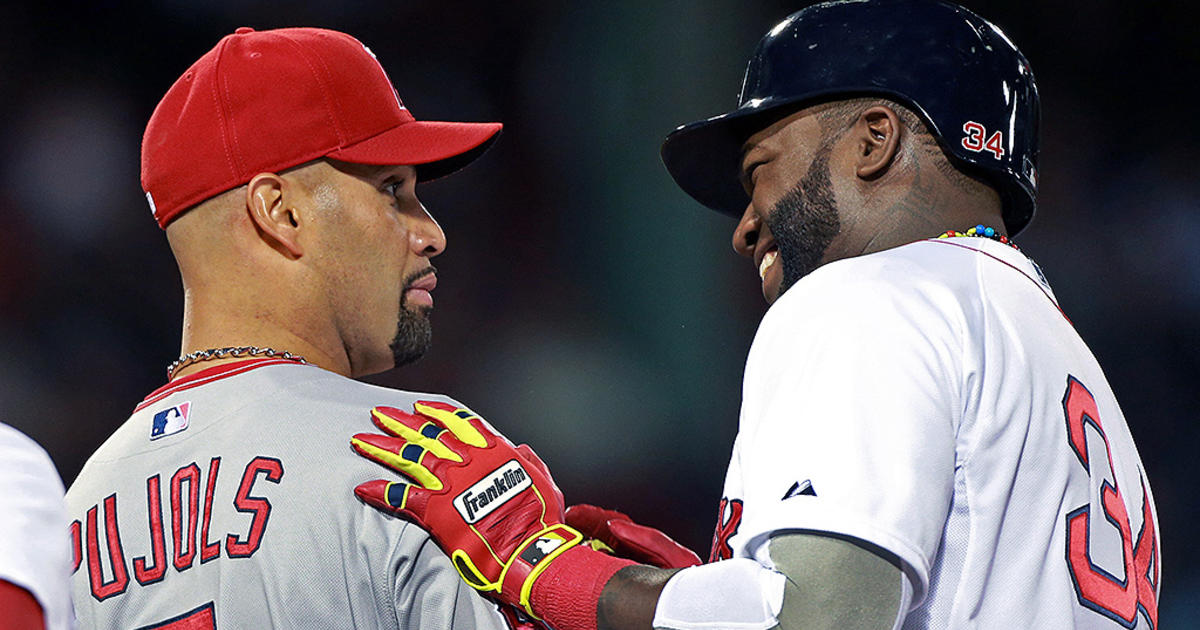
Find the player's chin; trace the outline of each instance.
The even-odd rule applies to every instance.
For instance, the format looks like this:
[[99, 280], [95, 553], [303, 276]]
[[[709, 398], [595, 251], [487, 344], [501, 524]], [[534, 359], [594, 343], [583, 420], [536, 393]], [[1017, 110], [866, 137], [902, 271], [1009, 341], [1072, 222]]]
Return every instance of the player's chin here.
[[427, 343], [421, 346], [413, 345], [393, 344], [391, 347], [393, 363], [392, 367], [396, 368], [406, 366], [414, 363], [424, 356], [430, 348], [431, 344]]
[[399, 367], [413, 363], [427, 353], [432, 343], [432, 327], [429, 315], [433, 307], [409, 305], [401, 309], [397, 323], [396, 331], [390, 346], [394, 367]]

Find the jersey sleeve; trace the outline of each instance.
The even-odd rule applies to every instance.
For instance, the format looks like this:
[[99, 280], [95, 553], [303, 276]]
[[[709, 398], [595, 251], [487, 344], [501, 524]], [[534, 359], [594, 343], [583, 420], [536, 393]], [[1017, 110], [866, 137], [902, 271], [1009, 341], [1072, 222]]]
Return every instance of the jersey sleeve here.
[[773, 532], [808, 530], [846, 536], [875, 545], [899, 558], [913, 586], [915, 606], [923, 596], [952, 498], [956, 460], [956, 432], [961, 415], [963, 317], [957, 297], [943, 284], [925, 281], [905, 269], [856, 263], [828, 265], [794, 286], [769, 311], [754, 342], [746, 367], [739, 444], [745, 509], [739, 538], [745, 543], [740, 555], [758, 558], [771, 567], [766, 542]]
[[72, 615], [68, 588], [70, 577], [68, 531], [63, 485], [53, 464], [46, 452], [32, 440], [10, 427], [0, 424], [0, 578], [28, 590], [41, 606], [48, 628], [67, 628]]

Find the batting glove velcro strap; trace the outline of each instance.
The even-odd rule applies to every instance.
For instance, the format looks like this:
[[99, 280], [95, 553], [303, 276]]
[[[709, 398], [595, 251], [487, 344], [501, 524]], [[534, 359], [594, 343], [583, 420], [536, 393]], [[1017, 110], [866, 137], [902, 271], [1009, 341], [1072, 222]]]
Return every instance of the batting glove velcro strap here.
[[530, 603], [530, 592], [544, 569], [567, 550], [581, 543], [583, 535], [565, 524], [562, 496], [544, 464], [527, 445], [515, 446], [470, 410], [441, 402], [418, 401], [412, 414], [389, 406], [372, 409], [373, 423], [386, 434], [356, 434], [350, 443], [359, 454], [405, 475], [411, 482], [376, 480], [359, 485], [354, 493], [371, 506], [414, 522], [427, 531], [452, 561], [465, 582], [476, 589], [539, 618]]

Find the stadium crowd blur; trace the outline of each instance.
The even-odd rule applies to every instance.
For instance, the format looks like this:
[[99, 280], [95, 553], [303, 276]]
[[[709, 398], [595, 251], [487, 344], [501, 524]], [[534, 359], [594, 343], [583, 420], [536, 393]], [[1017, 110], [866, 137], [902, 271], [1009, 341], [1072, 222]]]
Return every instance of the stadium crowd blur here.
[[[458, 176], [421, 186], [422, 199], [448, 232], [448, 251], [438, 259], [434, 350], [416, 365], [373, 378], [386, 386], [449, 393], [469, 404], [517, 441], [530, 441], [550, 465], [569, 500], [614, 506], [673, 534], [705, 556], [738, 414], [741, 368], [764, 304], [753, 265], [735, 256], [729, 245], [733, 222], [696, 204], [674, 186], [657, 157], [662, 138], [676, 125], [732, 108], [746, 60], [762, 32], [804, 3], [735, 0], [447, 2], [434, 0], [303, 2], [161, 0], [123, 3], [5, 3], [0, 40], [0, 417], [45, 445], [69, 485], [87, 457], [145, 395], [164, 381], [164, 367], [178, 354], [182, 298], [176, 268], [138, 186], [141, 131], [159, 97], [193, 60], [236, 27], [324, 26], [352, 33], [375, 50], [409, 108], [421, 119], [503, 120], [506, 130], [489, 155]], [[1164, 557], [1161, 617], [1169, 628], [1200, 618], [1200, 546], [1190, 539], [1200, 521], [1200, 426], [1200, 184], [1192, 93], [1200, 73], [1194, 22], [1180, 3], [968, 1], [964, 3], [1001, 25], [1030, 58], [1042, 89], [1043, 121], [1040, 214], [1016, 242], [1044, 268], [1065, 309], [1106, 370], [1132, 428], [1157, 499]]]

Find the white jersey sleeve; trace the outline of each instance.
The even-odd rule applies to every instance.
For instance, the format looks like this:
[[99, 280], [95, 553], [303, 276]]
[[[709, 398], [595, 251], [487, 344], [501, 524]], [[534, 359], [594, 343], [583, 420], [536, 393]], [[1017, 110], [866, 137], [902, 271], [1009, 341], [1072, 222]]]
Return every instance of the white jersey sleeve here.
[[783, 529], [810, 529], [847, 535], [882, 547], [902, 559], [918, 599], [924, 593], [951, 500], [955, 462], [955, 436], [962, 407], [962, 321], [953, 313], [956, 301], [948, 288], [933, 286], [919, 296], [889, 281], [888, 276], [901, 270], [885, 269], [881, 275], [847, 278], [831, 266], [819, 271], [787, 293], [764, 318], [746, 367], [741, 426], [735, 457], [740, 463], [745, 511], [740, 530], [750, 556], [765, 552], [768, 535]]
[[54, 630], [72, 627], [71, 602], [69, 592], [70, 564], [66, 514], [63, 485], [49, 456], [38, 444], [14, 428], [0, 423], [0, 578], [27, 590], [35, 597], [42, 609], [47, 628]]

